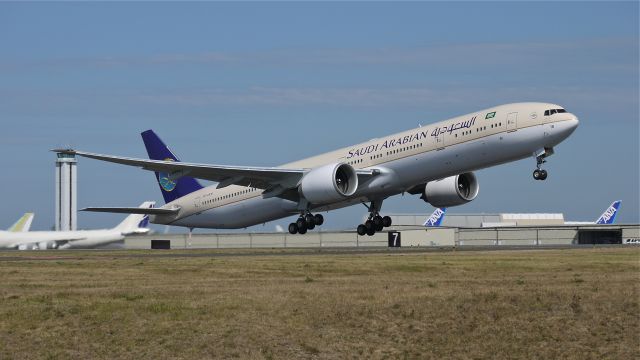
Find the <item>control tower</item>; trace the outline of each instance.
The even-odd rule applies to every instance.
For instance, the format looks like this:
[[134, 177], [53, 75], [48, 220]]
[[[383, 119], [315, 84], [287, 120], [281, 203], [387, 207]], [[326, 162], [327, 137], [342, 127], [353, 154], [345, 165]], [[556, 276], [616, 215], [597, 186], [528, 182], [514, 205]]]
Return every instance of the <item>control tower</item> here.
[[56, 194], [55, 231], [62, 231], [76, 230], [77, 218], [77, 162], [75, 155], [67, 154], [57, 153], [56, 166]]

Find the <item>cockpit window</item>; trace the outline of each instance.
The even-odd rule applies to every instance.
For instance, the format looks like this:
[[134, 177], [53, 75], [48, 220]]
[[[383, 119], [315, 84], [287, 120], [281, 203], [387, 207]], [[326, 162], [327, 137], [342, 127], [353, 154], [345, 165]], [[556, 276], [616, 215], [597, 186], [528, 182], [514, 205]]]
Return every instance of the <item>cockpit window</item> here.
[[561, 108], [562, 109], [557, 109], [545, 110], [544, 114], [545, 116], [549, 116], [558, 113], [564, 113], [568, 112], [566, 110]]

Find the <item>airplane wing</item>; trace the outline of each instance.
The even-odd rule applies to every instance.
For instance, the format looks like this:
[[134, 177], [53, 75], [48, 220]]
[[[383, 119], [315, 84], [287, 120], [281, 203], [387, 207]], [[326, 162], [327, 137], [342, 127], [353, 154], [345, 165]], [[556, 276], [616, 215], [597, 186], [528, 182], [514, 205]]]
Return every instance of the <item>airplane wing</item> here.
[[[292, 169], [272, 167], [254, 167], [217, 165], [142, 159], [99, 154], [79, 151], [71, 149], [53, 149], [54, 152], [80, 156], [99, 160], [131, 166], [139, 167], [145, 170], [167, 173], [170, 179], [177, 179], [186, 175], [195, 178], [219, 182], [217, 188], [222, 188], [231, 185], [250, 186], [266, 190], [281, 188], [287, 189], [294, 188], [309, 169]], [[363, 182], [378, 173], [373, 170], [356, 169], [359, 180]]]
[[80, 210], [80, 211], [101, 212], [115, 213], [136, 214], [159, 215], [171, 215], [177, 213], [180, 209], [179, 207], [171, 208], [150, 208], [128, 207], [88, 207]]

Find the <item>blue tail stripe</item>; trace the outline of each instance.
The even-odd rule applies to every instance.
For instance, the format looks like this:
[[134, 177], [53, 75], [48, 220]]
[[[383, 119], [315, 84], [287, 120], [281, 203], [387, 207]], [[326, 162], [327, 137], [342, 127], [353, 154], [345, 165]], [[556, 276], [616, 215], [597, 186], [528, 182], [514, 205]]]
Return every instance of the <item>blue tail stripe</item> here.
[[596, 222], [596, 224], [600, 224], [609, 225], [614, 223], [615, 221], [616, 216], [620, 206], [621, 202], [622, 201], [618, 200], [611, 204], [611, 205], [600, 217]]
[[423, 225], [427, 227], [439, 227], [441, 224], [444, 218], [446, 212], [446, 208], [437, 208], [432, 214], [425, 222]]
[[139, 228], [147, 228], [149, 223], [149, 216], [147, 215], [145, 215], [138, 225]]
[[[185, 176], [175, 180], [170, 179], [166, 173], [155, 172], [156, 179], [159, 185], [163, 196], [166, 203], [169, 203], [188, 194], [203, 188], [195, 178]], [[177, 157], [173, 154], [162, 140], [157, 136], [153, 130], [148, 130], [141, 133], [146, 149], [150, 159], [155, 160], [179, 161]]]

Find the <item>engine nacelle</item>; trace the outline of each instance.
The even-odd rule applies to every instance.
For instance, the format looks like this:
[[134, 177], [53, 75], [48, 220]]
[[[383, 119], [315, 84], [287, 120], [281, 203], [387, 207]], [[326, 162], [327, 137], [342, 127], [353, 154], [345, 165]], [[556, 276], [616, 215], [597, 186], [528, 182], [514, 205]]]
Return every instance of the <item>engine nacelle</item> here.
[[339, 201], [354, 194], [358, 186], [358, 178], [355, 169], [350, 165], [343, 163], [333, 163], [313, 169], [306, 174], [301, 181], [299, 189], [302, 196], [311, 203], [316, 204], [322, 204]]
[[464, 204], [475, 199], [479, 191], [479, 185], [473, 173], [464, 173], [462, 174], [427, 183], [421, 198], [435, 207], [450, 207]]

